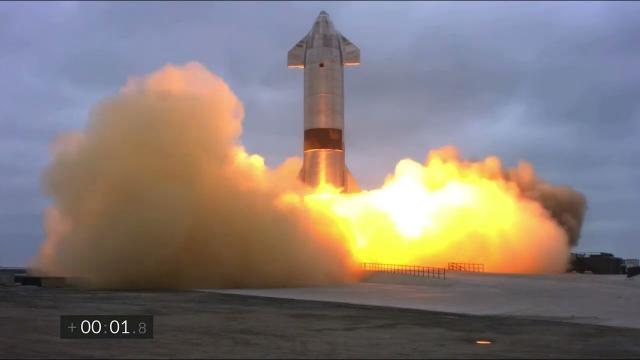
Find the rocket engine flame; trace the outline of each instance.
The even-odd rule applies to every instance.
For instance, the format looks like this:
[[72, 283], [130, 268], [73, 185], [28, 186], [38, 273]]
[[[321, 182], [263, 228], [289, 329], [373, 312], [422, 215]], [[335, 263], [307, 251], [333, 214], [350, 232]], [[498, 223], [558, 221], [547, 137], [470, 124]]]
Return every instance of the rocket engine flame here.
[[[566, 268], [572, 234], [566, 230], [553, 214], [558, 214], [569, 223], [581, 224], [585, 205], [583, 195], [566, 188], [557, 188], [537, 179], [530, 165], [523, 162], [515, 169], [503, 170], [499, 159], [491, 156], [480, 162], [465, 162], [460, 160], [454, 147], [449, 146], [430, 153], [425, 165], [406, 158], [399, 162], [393, 175], [389, 177], [381, 188], [354, 194], [342, 194], [324, 188], [304, 198], [308, 207], [332, 217], [342, 230], [356, 260], [363, 262], [443, 266], [450, 262], [483, 263], [487, 271], [525, 273], [560, 272]], [[577, 206], [568, 206], [551, 208], [530, 194], [544, 194], [545, 198], [570, 199], [569, 203]], [[526, 176], [529, 182], [521, 182]]]
[[120, 93], [102, 102], [92, 113], [87, 129], [61, 138], [52, 149], [54, 159], [42, 177], [46, 192], [54, 201], [45, 218], [46, 239], [32, 266], [45, 274], [85, 279], [85, 286], [108, 288], [169, 288], [301, 286], [355, 281], [359, 261], [365, 261], [438, 266], [450, 262], [484, 263], [487, 271], [522, 272], [553, 272], [565, 269], [569, 248], [577, 241], [585, 207], [584, 196], [568, 188], [553, 186], [537, 178], [530, 165], [523, 163], [514, 169], [504, 169], [494, 156], [477, 163], [460, 160], [453, 146], [433, 151], [423, 165], [410, 159], [402, 160], [381, 188], [346, 195], [327, 184], [312, 190], [297, 179], [302, 160], [292, 157], [275, 169], [266, 168], [262, 156], [247, 153], [239, 142], [243, 112], [241, 104], [222, 79], [208, 72], [201, 64], [191, 63], [184, 66], [169, 65], [147, 77], [130, 79]]

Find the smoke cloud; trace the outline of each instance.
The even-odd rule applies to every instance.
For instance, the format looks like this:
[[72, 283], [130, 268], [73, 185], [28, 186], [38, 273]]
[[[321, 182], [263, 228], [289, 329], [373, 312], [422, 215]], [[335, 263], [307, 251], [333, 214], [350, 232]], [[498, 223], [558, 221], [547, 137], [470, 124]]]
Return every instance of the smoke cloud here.
[[247, 154], [238, 142], [243, 116], [243, 106], [222, 79], [210, 73], [197, 62], [182, 66], [169, 65], [148, 77], [131, 79], [118, 94], [100, 103], [92, 113], [86, 131], [61, 137], [53, 147], [54, 160], [43, 176], [45, 190], [55, 204], [46, 214], [45, 225], [47, 237], [33, 266], [46, 274], [83, 278], [87, 286], [124, 288], [249, 287], [310, 285], [349, 281], [353, 275], [350, 255], [326, 217], [306, 213], [279, 200], [284, 189], [305, 192], [295, 177], [301, 164], [299, 159], [290, 159], [275, 170], [266, 169], [262, 157]]
[[488, 271], [513, 272], [562, 272], [568, 260], [569, 248], [577, 243], [586, 208], [585, 196], [567, 187], [557, 187], [538, 178], [530, 164], [522, 161], [516, 168], [504, 169], [496, 156], [473, 162], [461, 160], [453, 145], [430, 152], [425, 164], [403, 159], [382, 188], [353, 194], [314, 192], [296, 179], [302, 160], [290, 158], [274, 170], [266, 167], [261, 156], [247, 154], [239, 141], [242, 130], [243, 106], [222, 79], [214, 75], [197, 62], [181, 66], [169, 65], [146, 77], [132, 78], [117, 94], [99, 103], [91, 114], [86, 130], [65, 135], [52, 146], [53, 160], [43, 175], [44, 188], [55, 204], [45, 213], [46, 239], [32, 266], [38, 273], [79, 279], [82, 286], [111, 288], [283, 287], [351, 282], [358, 276], [357, 261], [445, 266], [448, 261], [484, 263]]

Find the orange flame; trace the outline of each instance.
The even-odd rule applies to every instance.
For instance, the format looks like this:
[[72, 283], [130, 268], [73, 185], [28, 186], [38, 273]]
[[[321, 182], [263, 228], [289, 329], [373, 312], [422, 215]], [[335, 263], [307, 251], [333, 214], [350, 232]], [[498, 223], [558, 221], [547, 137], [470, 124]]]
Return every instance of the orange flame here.
[[483, 263], [488, 272], [557, 272], [563, 270], [567, 262], [568, 250], [566, 234], [541, 205], [522, 196], [516, 184], [488, 173], [488, 169], [500, 168], [499, 161], [493, 157], [486, 159], [483, 165], [467, 166], [456, 160], [446, 159], [446, 148], [432, 153], [424, 165], [409, 159], [401, 160], [396, 167], [395, 174], [389, 177], [381, 188], [353, 194], [345, 194], [325, 184], [296, 202], [293, 192], [282, 196], [290, 203], [303, 203], [310, 211], [322, 213], [332, 218], [340, 229], [356, 261], [419, 265], [446, 266], [447, 262]]

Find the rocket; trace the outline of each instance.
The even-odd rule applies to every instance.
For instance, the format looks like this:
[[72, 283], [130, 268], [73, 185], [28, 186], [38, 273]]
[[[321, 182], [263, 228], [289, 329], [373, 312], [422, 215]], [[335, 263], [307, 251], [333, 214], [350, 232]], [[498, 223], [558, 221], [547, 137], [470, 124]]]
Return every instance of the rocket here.
[[288, 68], [304, 68], [304, 148], [303, 166], [299, 175], [302, 181], [313, 187], [329, 184], [346, 192], [361, 191], [345, 163], [344, 128], [344, 98], [343, 67], [360, 65], [360, 49], [337, 31], [327, 13], [322, 10], [306, 36], [296, 44], [288, 53]]

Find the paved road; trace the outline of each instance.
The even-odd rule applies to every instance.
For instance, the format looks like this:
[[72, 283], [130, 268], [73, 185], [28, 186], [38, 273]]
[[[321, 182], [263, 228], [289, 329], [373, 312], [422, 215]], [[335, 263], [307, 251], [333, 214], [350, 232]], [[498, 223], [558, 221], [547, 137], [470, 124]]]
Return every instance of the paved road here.
[[[526, 357], [530, 358], [553, 357], [640, 357], [640, 330], [634, 329], [490, 316], [473, 316], [405, 309], [269, 298], [190, 291], [91, 291], [71, 289], [46, 289], [34, 287], [0, 287], [0, 358], [51, 358], [126, 357], [130, 358], [153, 357], [324, 357]], [[151, 340], [59, 340], [59, 318], [60, 314], [155, 314], [155, 338]], [[475, 345], [477, 339], [493, 340], [492, 345]]]

